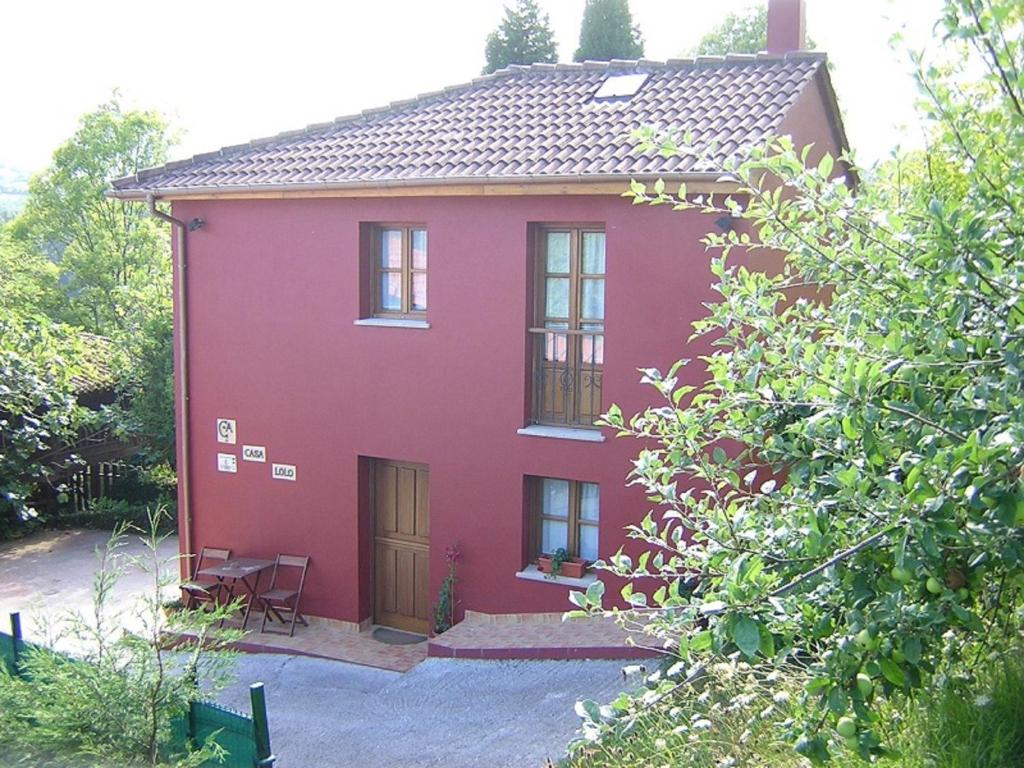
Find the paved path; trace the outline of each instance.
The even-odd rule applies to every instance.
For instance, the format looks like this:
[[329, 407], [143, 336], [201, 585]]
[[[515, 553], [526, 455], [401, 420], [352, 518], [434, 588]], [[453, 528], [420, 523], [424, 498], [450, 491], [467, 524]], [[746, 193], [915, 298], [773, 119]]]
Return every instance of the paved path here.
[[[282, 768], [418, 768], [425, 765], [452, 768], [542, 768], [547, 757], [557, 760], [575, 733], [579, 721], [573, 710], [576, 699], [589, 697], [605, 703], [621, 690], [621, 661], [490, 661], [429, 659], [404, 674], [319, 659], [259, 654], [243, 657], [238, 669], [240, 681], [262, 680], [266, 685], [272, 746]], [[222, 702], [248, 713], [248, 686], [240, 682], [221, 694]]]
[[[27, 639], [46, 641], [45, 624], [57, 622], [71, 610], [89, 615], [92, 611], [92, 580], [98, 565], [96, 550], [103, 547], [111, 536], [108, 532], [88, 530], [38, 532], [22, 539], [0, 545], [0, 630], [9, 631], [8, 613], [16, 611], [21, 613], [24, 633]], [[131, 570], [122, 577], [110, 598], [110, 614], [121, 614], [125, 624], [132, 625], [131, 612], [140, 595], [151, 594], [153, 587], [152, 576], [140, 570]], [[144, 555], [145, 549], [137, 534], [127, 536], [125, 547], [119, 551], [132, 555]], [[177, 551], [177, 540], [172, 535], [162, 543], [160, 554], [162, 559], [174, 558]], [[176, 568], [176, 562], [172, 560], [164, 567]]]
[[[488, 661], [429, 659], [405, 675], [336, 661], [271, 654], [241, 655], [235, 683], [219, 697], [225, 704], [249, 713], [248, 683], [265, 682], [273, 746], [281, 768], [416, 768], [423, 766], [462, 768], [542, 768], [545, 757], [558, 758], [577, 729], [574, 701], [589, 697], [603, 702], [613, 699], [621, 687], [621, 661]], [[92, 576], [98, 565], [93, 551], [107, 540], [108, 534], [92, 531], [43, 532], [0, 547], [0, 626], [6, 630], [6, 613], [20, 609], [28, 638], [41, 639], [42, 618], [56, 618], [69, 609], [86, 610], [90, 605]], [[150, 587], [150, 576], [137, 571], [124, 576], [111, 601], [117, 610], [125, 610]], [[176, 542], [167, 540], [161, 554], [174, 556]], [[134, 539], [128, 550], [140, 554], [142, 546]]]

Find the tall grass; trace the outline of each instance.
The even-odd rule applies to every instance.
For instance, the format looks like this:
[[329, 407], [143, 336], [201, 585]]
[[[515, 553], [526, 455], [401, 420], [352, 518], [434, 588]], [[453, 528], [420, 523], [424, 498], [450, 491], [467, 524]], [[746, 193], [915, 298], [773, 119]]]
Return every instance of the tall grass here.
[[[779, 710], [790, 706], [801, 684], [798, 677], [755, 678], [752, 673], [722, 673], [721, 669], [701, 686], [681, 690], [655, 707], [637, 710], [595, 742], [575, 744], [561, 768], [676, 768], [764, 768], [804, 768], [811, 763], [797, 755], [771, 723], [779, 721]], [[1024, 768], [1024, 651], [1018, 647], [982, 664], [971, 678], [938, 678], [935, 686], [910, 699], [885, 704], [879, 713], [878, 730], [896, 755], [873, 763], [884, 768]], [[864, 768], [869, 765], [835, 738], [832, 747], [834, 768]]]
[[1024, 653], [1018, 649], [985, 664], [974, 681], [948, 680], [944, 685], [905, 708], [894, 742], [902, 756], [893, 764], [901, 768], [1019, 768], [1024, 765]]

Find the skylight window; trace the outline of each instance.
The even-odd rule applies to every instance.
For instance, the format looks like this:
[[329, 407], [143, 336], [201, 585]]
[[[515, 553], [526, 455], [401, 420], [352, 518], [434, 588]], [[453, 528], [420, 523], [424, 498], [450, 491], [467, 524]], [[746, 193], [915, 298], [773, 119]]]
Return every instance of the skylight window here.
[[631, 97], [637, 93], [649, 77], [645, 72], [635, 74], [611, 75], [604, 80], [594, 97], [596, 99], [605, 99]]

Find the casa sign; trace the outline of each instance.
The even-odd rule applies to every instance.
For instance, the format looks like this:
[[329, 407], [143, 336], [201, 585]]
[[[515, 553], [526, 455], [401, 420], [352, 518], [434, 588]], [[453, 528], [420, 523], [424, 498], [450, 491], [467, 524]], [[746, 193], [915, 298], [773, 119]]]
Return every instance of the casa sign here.
[[242, 459], [245, 461], [266, 463], [266, 446], [244, 445], [242, 447]]

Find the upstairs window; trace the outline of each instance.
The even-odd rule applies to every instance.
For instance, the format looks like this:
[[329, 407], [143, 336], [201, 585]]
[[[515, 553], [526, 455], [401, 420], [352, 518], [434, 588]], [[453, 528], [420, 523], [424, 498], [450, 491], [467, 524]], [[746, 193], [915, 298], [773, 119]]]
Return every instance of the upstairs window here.
[[425, 227], [410, 225], [378, 225], [373, 228], [371, 291], [373, 316], [397, 318], [424, 318], [427, 310], [427, 233]]
[[565, 549], [570, 555], [592, 562], [598, 560], [598, 541], [600, 510], [600, 490], [598, 484], [553, 478], [536, 477], [531, 479], [533, 497], [531, 506], [534, 530], [534, 540], [533, 555], [552, 554], [559, 549]]
[[602, 393], [604, 350], [605, 290], [605, 232], [599, 228], [546, 226], [539, 230], [535, 269], [536, 281], [533, 325], [529, 330], [533, 350], [533, 385], [531, 420], [536, 424], [592, 427], [594, 422], [602, 413]]

